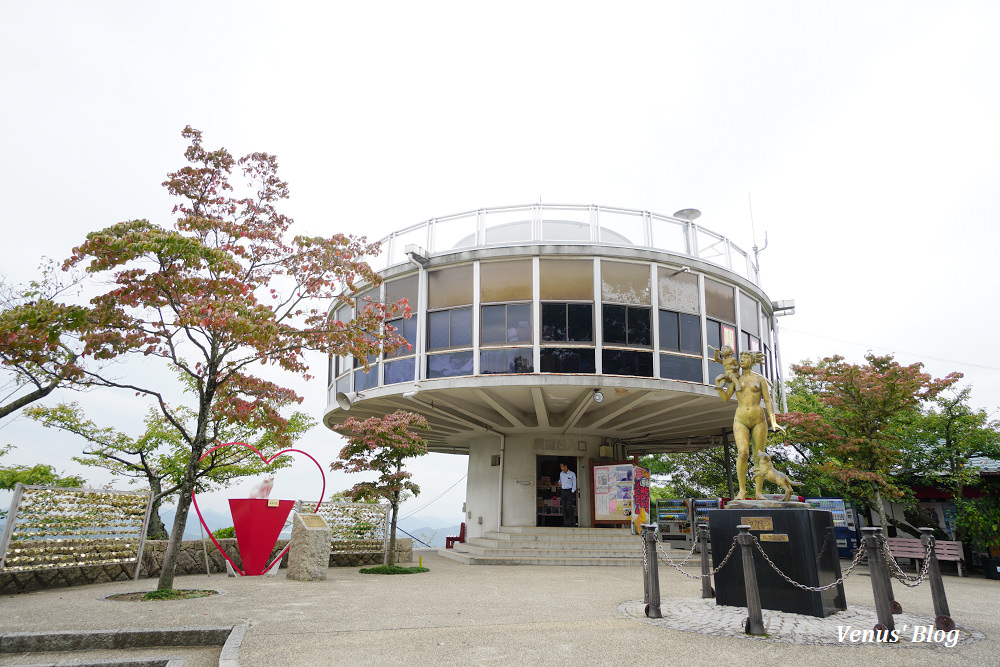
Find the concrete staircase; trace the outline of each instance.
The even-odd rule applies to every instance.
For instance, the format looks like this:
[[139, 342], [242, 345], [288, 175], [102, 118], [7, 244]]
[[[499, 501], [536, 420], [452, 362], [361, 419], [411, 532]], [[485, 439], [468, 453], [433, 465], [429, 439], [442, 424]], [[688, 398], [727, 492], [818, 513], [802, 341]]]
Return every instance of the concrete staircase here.
[[642, 566], [642, 546], [640, 537], [626, 528], [504, 527], [496, 532], [487, 532], [484, 537], [471, 538], [465, 543], [456, 543], [452, 549], [440, 549], [438, 554], [465, 564], [506, 565], [564, 565]]

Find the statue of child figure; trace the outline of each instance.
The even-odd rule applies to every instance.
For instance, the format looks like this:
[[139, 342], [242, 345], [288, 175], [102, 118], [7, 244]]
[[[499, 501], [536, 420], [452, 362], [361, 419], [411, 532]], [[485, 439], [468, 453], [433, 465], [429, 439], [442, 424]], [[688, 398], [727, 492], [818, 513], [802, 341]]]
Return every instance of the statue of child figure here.
[[734, 356], [735, 353], [732, 347], [728, 345], [724, 345], [719, 349], [709, 346], [714, 352], [714, 361], [723, 365], [725, 372], [717, 376], [714, 380], [715, 387], [720, 393], [727, 383], [732, 383], [736, 393], [741, 390], [739, 366], [739, 362]]

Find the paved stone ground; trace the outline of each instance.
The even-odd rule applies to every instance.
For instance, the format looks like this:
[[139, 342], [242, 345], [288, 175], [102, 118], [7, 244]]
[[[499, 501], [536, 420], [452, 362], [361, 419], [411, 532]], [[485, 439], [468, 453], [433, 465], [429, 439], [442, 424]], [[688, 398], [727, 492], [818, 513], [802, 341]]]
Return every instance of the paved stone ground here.
[[[954, 647], [906, 641], [890, 644], [837, 642], [837, 615], [826, 620], [792, 615], [780, 622], [778, 612], [763, 612], [772, 636], [766, 640], [741, 633], [745, 611], [722, 608], [700, 598], [700, 583], [663, 566], [659, 569], [663, 610], [676, 610], [678, 617], [701, 617], [700, 631], [647, 620], [635, 600], [642, 596], [642, 570], [638, 567], [466, 566], [429, 552], [423, 554], [428, 573], [398, 577], [363, 575], [355, 568], [329, 568], [327, 582], [287, 581], [282, 570], [276, 577], [229, 578], [221, 575], [178, 576], [177, 588], [213, 588], [226, 594], [194, 599], [162, 602], [111, 602], [106, 596], [154, 588], [155, 580], [107, 583], [0, 597], [0, 633], [249, 624], [238, 656], [241, 667], [292, 665], [399, 665], [418, 666], [544, 664], [621, 665], [635, 662], [690, 667], [747, 664], [817, 667], [859, 663], [872, 666], [953, 665], [995, 665], [1000, 651], [1000, 581], [946, 574], [945, 582], [952, 618], [970, 634]], [[868, 615], [861, 629], [874, 627], [873, 595], [866, 569], [860, 568], [844, 583], [850, 613]], [[893, 590], [905, 613], [896, 623], [909, 623], [909, 616], [930, 625], [934, 613], [926, 585], [915, 589], [898, 587]], [[800, 641], [784, 639], [797, 633]]]
[[[847, 610], [822, 618], [765, 609], [762, 614], [768, 637], [753, 637], [739, 631], [747, 617], [747, 608], [716, 605], [714, 599], [689, 598], [670, 600], [661, 605], [661, 619], [646, 618], [644, 600], [631, 600], [618, 605], [618, 612], [631, 619], [659, 627], [724, 637], [743, 637], [764, 641], [811, 645], [851, 645], [851, 630], [871, 630], [878, 621], [875, 608], [848, 605]], [[903, 613], [893, 616], [899, 640], [895, 645], [928, 646], [948, 644], [947, 648], [974, 643], [986, 638], [984, 634], [976, 630], [958, 626], [951, 638], [939, 632], [940, 642], [926, 641], [928, 626], [934, 626], [934, 618]]]

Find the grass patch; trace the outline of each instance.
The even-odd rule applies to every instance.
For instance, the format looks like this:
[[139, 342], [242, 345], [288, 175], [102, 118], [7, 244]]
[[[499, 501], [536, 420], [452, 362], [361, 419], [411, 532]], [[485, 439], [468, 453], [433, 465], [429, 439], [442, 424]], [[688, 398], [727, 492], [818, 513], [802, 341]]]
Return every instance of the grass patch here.
[[159, 590], [150, 591], [144, 594], [143, 599], [147, 601], [167, 600], [186, 599], [204, 597], [216, 594], [215, 590], [190, 590], [168, 589], [157, 589]]
[[385, 575], [406, 574], [413, 574], [417, 573], [428, 572], [429, 568], [419, 567], [406, 567], [383, 565], [373, 567], [360, 569], [360, 573], [365, 574], [381, 574]]
[[108, 596], [104, 599], [114, 601], [133, 602], [187, 599], [205, 597], [219, 594], [219, 591], [213, 590], [206, 590], [188, 589], [184, 590], [172, 589], [159, 589], [155, 591], [124, 593]]

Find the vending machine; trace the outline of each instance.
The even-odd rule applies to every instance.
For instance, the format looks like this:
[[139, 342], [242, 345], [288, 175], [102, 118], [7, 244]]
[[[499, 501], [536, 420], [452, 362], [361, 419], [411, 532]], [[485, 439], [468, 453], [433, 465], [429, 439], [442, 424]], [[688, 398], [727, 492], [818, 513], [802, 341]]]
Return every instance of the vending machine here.
[[690, 506], [692, 509], [692, 539], [698, 541], [698, 529], [702, 526], [708, 527], [709, 518], [708, 514], [710, 510], [722, 509], [722, 500], [718, 498], [711, 499], [690, 499]]
[[692, 541], [691, 516], [689, 501], [685, 499], [658, 499], [656, 503], [656, 522], [661, 542], [667, 542], [671, 547], [679, 549], [689, 549]]
[[830, 511], [833, 515], [834, 533], [837, 543], [838, 557], [849, 559], [853, 557], [853, 550], [858, 546], [858, 542], [853, 510], [849, 512], [844, 500], [839, 498], [806, 498], [805, 500], [812, 508]]

